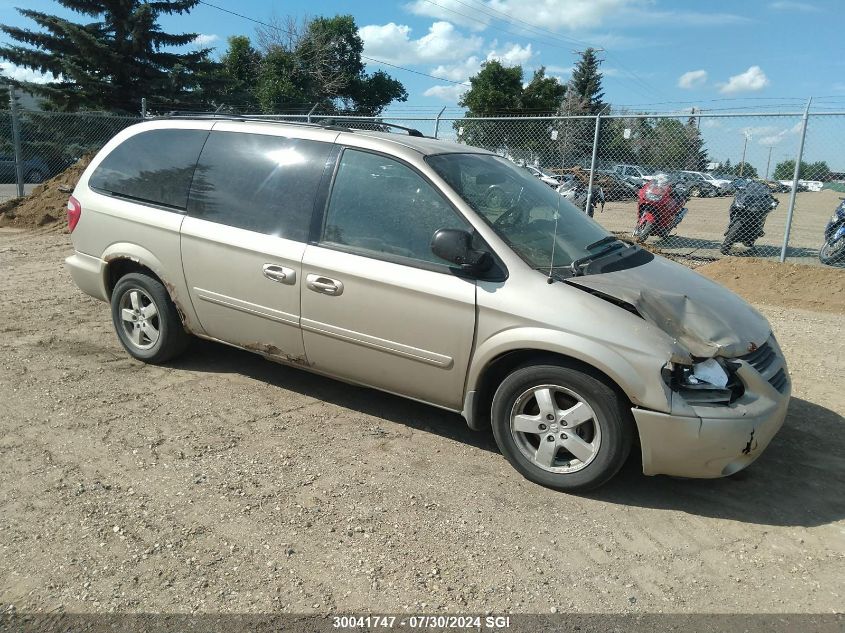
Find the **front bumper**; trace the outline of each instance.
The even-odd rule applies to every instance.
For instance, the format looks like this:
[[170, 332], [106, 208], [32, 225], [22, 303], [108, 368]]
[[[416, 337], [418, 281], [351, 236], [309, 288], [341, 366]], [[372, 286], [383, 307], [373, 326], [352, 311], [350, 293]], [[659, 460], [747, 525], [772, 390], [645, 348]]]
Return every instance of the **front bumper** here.
[[[749, 364], [742, 362], [737, 374], [745, 385], [746, 393], [731, 405], [694, 406], [689, 408], [695, 415], [666, 414], [639, 408], [632, 409], [639, 432], [642, 450], [643, 472], [647, 475], [663, 474], [683, 477], [712, 478], [727, 476], [742, 470], [759, 457], [784, 423], [789, 402], [791, 383], [788, 379], [780, 392]], [[781, 361], [780, 366], [786, 372], [786, 365]]]

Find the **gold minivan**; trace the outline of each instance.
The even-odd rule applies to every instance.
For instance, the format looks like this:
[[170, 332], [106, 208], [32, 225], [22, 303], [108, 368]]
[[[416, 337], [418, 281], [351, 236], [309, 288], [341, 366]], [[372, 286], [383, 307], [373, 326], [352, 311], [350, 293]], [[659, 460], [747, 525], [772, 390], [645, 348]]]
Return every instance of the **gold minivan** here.
[[103, 148], [83, 174], [67, 206], [75, 253], [65, 261], [76, 284], [86, 293], [109, 303], [117, 336], [129, 354], [146, 363], [162, 363], [185, 351], [192, 335], [237, 346], [284, 364], [400, 395], [461, 414], [472, 429], [491, 428], [502, 453], [522, 475], [542, 485], [570, 491], [599, 487], [618, 471], [634, 445], [641, 448], [643, 473], [714, 478], [733, 474], [756, 460], [782, 425], [791, 391], [785, 360], [765, 318], [731, 292], [688, 269], [613, 236], [529, 172], [486, 150], [424, 137], [415, 130], [392, 132], [357, 129], [352, 123], [296, 124], [233, 116], [173, 117], [145, 122], [122, 131]]

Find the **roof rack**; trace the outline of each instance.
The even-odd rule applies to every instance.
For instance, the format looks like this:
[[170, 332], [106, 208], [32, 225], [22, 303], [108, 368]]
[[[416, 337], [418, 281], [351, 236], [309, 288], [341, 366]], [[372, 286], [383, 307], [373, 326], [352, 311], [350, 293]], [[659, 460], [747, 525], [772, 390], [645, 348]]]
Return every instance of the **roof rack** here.
[[[426, 137], [417, 129], [373, 119], [361, 118], [336, 118], [328, 117], [318, 122], [326, 127], [339, 128], [352, 130], [357, 129], [361, 129], [375, 131], [384, 131], [376, 128], [392, 128], [402, 130], [407, 132], [408, 136], [419, 137]], [[353, 124], [372, 126], [368, 128], [356, 128]]]
[[329, 117], [313, 122], [277, 118], [272, 115], [250, 115], [221, 112], [195, 111], [171, 111], [159, 116], [150, 118], [157, 119], [181, 118], [223, 120], [238, 121], [255, 121], [343, 130], [348, 131], [362, 130], [367, 131], [390, 131], [382, 128], [391, 128], [405, 131], [408, 136], [424, 138], [426, 136], [417, 129], [373, 119], [359, 118], [339, 118]]

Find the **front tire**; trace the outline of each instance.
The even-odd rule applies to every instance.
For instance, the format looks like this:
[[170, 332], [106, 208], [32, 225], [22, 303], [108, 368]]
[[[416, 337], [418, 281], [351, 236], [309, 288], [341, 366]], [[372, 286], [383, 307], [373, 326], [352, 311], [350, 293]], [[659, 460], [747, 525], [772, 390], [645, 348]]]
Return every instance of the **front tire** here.
[[633, 437], [633, 423], [620, 393], [593, 374], [565, 365], [548, 364], [524, 366], [511, 373], [496, 390], [492, 406], [492, 428], [498, 447], [514, 468], [529, 480], [544, 486], [569, 492], [590, 490], [602, 485], [616, 474], [629, 455]]
[[845, 239], [840, 239], [836, 244], [826, 241], [819, 250], [819, 259], [822, 264], [834, 266], [841, 264], [845, 264]]
[[155, 364], [163, 363], [183, 353], [191, 338], [184, 329], [178, 312], [163, 285], [151, 276], [141, 273], [129, 273], [118, 281], [112, 293], [111, 303], [113, 324], [121, 344], [131, 356], [146, 363]]
[[651, 234], [654, 228], [654, 222], [650, 221], [646, 221], [637, 226], [634, 231], [633, 235], [636, 242], [640, 243], [644, 242]]

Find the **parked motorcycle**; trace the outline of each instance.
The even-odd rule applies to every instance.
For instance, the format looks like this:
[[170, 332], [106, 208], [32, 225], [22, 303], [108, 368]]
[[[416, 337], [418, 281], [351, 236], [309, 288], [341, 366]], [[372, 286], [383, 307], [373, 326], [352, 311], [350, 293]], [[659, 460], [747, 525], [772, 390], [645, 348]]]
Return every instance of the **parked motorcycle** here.
[[753, 251], [756, 240], [765, 235], [763, 230], [768, 214], [778, 206], [779, 201], [772, 196], [771, 191], [766, 184], [751, 180], [745, 187], [736, 193], [729, 210], [729, 223], [725, 233], [725, 239], [720, 249], [721, 254], [729, 254], [734, 243], [741, 242]]
[[687, 213], [687, 209], [684, 205], [687, 200], [687, 190], [680, 181], [663, 174], [658, 174], [651, 180], [646, 182], [638, 193], [638, 217], [636, 227], [633, 232], [634, 239], [638, 242], [644, 242], [650, 235], [655, 234], [663, 238], [667, 237], [680, 223]]
[[819, 259], [821, 263], [828, 265], [845, 265], [845, 198], [840, 198], [841, 202], [837, 207], [827, 224], [824, 231], [824, 237], [825, 241], [819, 250]]

